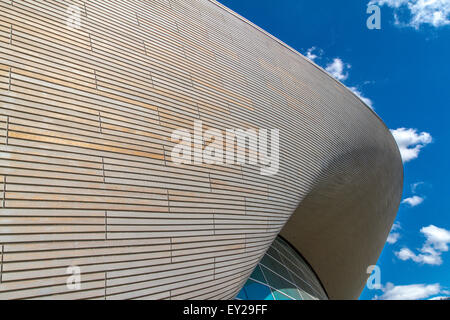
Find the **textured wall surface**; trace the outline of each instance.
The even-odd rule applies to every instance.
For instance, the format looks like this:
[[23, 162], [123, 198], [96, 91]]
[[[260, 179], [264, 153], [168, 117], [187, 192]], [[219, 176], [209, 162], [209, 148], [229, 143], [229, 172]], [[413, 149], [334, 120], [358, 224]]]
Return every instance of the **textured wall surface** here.
[[[296, 212], [287, 226], [286, 238], [296, 245], [317, 272], [331, 298], [355, 298], [361, 290], [367, 265], [376, 261], [394, 218], [401, 192], [402, 172], [400, 157], [394, 140], [380, 119], [352, 93], [302, 56], [214, 2], [203, 0], [97, 0], [75, 1], [53, 0], [0, 0], [0, 299], [26, 298], [171, 299], [229, 299], [236, 295], [285, 223]], [[172, 131], [181, 127], [192, 131], [194, 119], [202, 119], [205, 128], [280, 128], [280, 170], [276, 176], [261, 176], [258, 166], [216, 165], [177, 166], [170, 160]], [[67, 266], [79, 266], [82, 273], [82, 289], [73, 291], [66, 288]], [[81, 11], [81, 26], [77, 29], [67, 27], [69, 5], [78, 5]]]

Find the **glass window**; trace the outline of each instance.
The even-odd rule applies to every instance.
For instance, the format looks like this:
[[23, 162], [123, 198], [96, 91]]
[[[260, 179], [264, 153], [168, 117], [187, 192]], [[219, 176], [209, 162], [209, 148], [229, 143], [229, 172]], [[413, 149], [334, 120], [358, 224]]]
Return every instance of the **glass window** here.
[[247, 296], [247, 300], [274, 300], [271, 290], [268, 286], [261, 284], [250, 279], [249, 279], [244, 288], [246, 296]]
[[301, 256], [284, 240], [278, 236], [261, 261], [256, 267], [246, 284], [236, 298], [244, 300], [302, 300], [327, 299], [327, 295], [313, 271]]

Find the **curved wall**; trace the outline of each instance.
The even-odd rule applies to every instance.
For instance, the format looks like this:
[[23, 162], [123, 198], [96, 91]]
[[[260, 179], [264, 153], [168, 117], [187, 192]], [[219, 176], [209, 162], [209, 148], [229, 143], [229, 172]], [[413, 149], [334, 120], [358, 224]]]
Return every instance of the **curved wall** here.
[[[295, 211], [285, 238], [297, 246], [321, 277], [331, 298], [353, 298], [358, 296], [365, 273], [363, 266], [376, 260], [392, 223], [400, 199], [402, 167], [395, 141], [380, 119], [351, 92], [299, 54], [213, 1], [125, 0], [68, 1], [44, 0], [2, 0], [0, 8], [0, 299], [32, 298], [163, 299], [227, 299], [235, 297], [276, 236]], [[171, 161], [172, 131], [183, 127], [191, 132], [196, 119], [201, 119], [205, 128], [276, 128], [280, 130], [280, 169], [276, 176], [262, 176], [258, 167], [245, 165], [216, 166], [212, 165], [177, 166]], [[66, 285], [68, 268], [80, 267], [82, 284], [80, 290], [70, 290]], [[78, 9], [69, 5], [77, 5], [81, 16], [79, 28], [74, 28], [73, 15]], [[340, 283], [338, 274], [353, 264], [355, 268], [345, 274], [346, 283]], [[346, 230], [344, 241], [336, 240], [337, 231]], [[338, 267], [329, 277], [326, 262]]]

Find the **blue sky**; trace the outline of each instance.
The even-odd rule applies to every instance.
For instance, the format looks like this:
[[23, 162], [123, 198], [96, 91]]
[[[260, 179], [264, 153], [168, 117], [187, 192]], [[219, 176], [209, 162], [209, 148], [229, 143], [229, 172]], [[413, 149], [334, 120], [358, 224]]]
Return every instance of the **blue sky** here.
[[371, 0], [381, 8], [381, 30], [369, 30], [365, 23], [370, 16], [366, 11], [369, 0], [350, 1], [262, 0], [219, 0], [224, 4], [299, 51], [309, 57], [363, 97], [393, 131], [403, 155], [405, 171], [403, 202], [398, 213], [396, 226], [378, 262], [381, 272], [381, 286], [379, 290], [364, 289], [360, 299], [428, 299], [441, 296], [450, 296], [450, 200], [447, 182], [450, 178], [449, 161], [450, 144], [448, 124], [450, 113], [450, 0]]

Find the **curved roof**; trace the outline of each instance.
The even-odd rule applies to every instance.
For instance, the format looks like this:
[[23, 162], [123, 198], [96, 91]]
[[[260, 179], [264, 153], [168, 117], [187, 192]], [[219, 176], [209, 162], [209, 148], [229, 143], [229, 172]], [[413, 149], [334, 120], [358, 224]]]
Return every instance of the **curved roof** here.
[[383, 136], [378, 137], [379, 141], [373, 140], [373, 145], [369, 145], [342, 153], [325, 166], [310, 190], [300, 203], [281, 233], [291, 244], [297, 248], [313, 267], [331, 299], [358, 299], [368, 277], [367, 270], [368, 266], [375, 265], [384, 246], [397, 212], [401, 196], [403, 172], [399, 155], [392, 138], [387, 133]]

